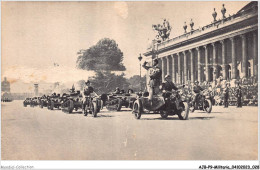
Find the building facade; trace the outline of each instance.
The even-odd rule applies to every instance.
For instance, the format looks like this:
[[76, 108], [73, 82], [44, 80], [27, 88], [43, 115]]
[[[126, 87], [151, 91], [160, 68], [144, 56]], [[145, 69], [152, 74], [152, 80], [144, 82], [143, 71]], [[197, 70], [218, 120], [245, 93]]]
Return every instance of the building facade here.
[[243, 78], [258, 77], [258, 2], [254, 1], [249, 3], [235, 14], [229, 16], [225, 16], [226, 10], [223, 3], [223, 7], [221, 11], [222, 15], [221, 19], [216, 20], [216, 11], [213, 11], [212, 15], [214, 19], [212, 23], [194, 30], [193, 27], [194, 23], [191, 20], [190, 27], [190, 31], [186, 33], [187, 25], [183, 25], [185, 32], [183, 35], [158, 43], [154, 40], [151, 47], [149, 47], [145, 53], [146, 59], [151, 65], [153, 59], [158, 58], [160, 66], [162, 69], [162, 81], [164, 81], [164, 76], [167, 74], [171, 75], [173, 82], [180, 84], [193, 83], [196, 79], [200, 82], [211, 82], [217, 79], [221, 76], [225, 80], [231, 80]]

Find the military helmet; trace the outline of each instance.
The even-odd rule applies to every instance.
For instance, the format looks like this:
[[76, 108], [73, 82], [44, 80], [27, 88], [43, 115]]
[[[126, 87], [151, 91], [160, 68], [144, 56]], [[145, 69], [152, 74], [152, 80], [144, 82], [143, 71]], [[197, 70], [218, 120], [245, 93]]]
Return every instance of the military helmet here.
[[200, 82], [196, 80], [194, 83], [197, 84]]

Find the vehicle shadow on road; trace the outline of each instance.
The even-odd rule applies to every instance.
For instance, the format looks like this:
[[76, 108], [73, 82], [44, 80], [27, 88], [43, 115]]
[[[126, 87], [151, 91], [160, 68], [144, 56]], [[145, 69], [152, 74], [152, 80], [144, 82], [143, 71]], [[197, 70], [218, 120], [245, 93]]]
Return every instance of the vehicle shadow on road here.
[[114, 117], [116, 116], [108, 115], [97, 115], [96, 119], [97, 118], [107, 118]]
[[82, 112], [81, 111], [78, 111], [70, 113], [66, 112], [63, 113], [69, 114], [73, 114], [71, 115], [76, 114], [82, 114]]
[[223, 114], [224, 113], [228, 113], [226, 112], [213, 112], [209, 113], [202, 111], [198, 111], [200, 112], [190, 112], [190, 114], [197, 114], [195, 113], [204, 114], [208, 114], [208, 115], [212, 113], [219, 113]]
[[173, 117], [163, 118], [157, 117], [159, 118], [142, 118], [139, 120], [179, 120], [179, 118], [177, 117]]
[[215, 118], [214, 116], [210, 117], [190, 117], [189, 120], [194, 120], [198, 119], [203, 120], [209, 120]]
[[119, 111], [105, 111], [109, 113], [118, 112], [131, 112], [133, 110], [121, 110]]
[[[141, 118], [141, 120], [181, 120], [177, 117], [169, 117], [167, 118]], [[194, 120], [198, 119], [203, 120], [209, 120], [215, 118], [214, 116], [210, 117], [191, 117], [187, 120]]]

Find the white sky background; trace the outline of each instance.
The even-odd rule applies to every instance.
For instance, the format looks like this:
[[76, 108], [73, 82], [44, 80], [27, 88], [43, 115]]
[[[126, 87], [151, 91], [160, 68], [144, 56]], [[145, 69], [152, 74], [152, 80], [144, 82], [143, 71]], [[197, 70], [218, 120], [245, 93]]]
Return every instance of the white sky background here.
[[[77, 52], [81, 49], [86, 49], [95, 44], [102, 38], [110, 38], [115, 40], [124, 54], [124, 58], [123, 62], [127, 70], [125, 73], [127, 77], [135, 75], [139, 75], [139, 62], [137, 58], [139, 54], [145, 52], [148, 45], [148, 40], [154, 39], [155, 33], [152, 29], [152, 24], [162, 23], [163, 18], [168, 19], [172, 27], [171, 38], [182, 34], [184, 21], [188, 23], [188, 30], [190, 30], [189, 22], [192, 17], [195, 24], [193, 29], [209, 24], [213, 21], [212, 12], [215, 7], [218, 14], [217, 19], [222, 18], [221, 10], [223, 2], [123, 2], [3, 2], [2, 3], [2, 76], [6, 76], [13, 81], [20, 80], [29, 83], [42, 81], [49, 82], [61, 81], [61, 82], [82, 80], [94, 74], [90, 72], [76, 69]], [[240, 1], [236, 2], [224, 2], [227, 11], [226, 16], [230, 14], [234, 14], [250, 1]], [[54, 68], [53, 63], [59, 63], [59, 68]]]

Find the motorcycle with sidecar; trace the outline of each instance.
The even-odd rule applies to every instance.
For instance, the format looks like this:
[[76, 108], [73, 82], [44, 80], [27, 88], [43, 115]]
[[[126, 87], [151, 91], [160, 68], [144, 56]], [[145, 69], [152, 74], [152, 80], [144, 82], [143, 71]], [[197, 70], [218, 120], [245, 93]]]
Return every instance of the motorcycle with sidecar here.
[[138, 97], [134, 103], [132, 112], [135, 116], [136, 119], [140, 119], [143, 114], [160, 114], [162, 118], [166, 118], [170, 115], [178, 115], [179, 119], [182, 120], [187, 120], [189, 115], [189, 105], [186, 97], [180, 95], [181, 91], [175, 91], [171, 92], [167, 91], [164, 90], [161, 94], [155, 95], [153, 96], [152, 100], [148, 100], [148, 92], [145, 93], [138, 96]]
[[59, 109], [61, 106], [62, 96], [61, 98], [59, 93], [58, 95], [52, 96], [51, 95], [47, 103], [47, 108], [51, 110], [53, 110], [55, 108]]
[[65, 112], [72, 113], [74, 109], [76, 112], [78, 109], [82, 109], [82, 100], [83, 98], [81, 93], [80, 95], [80, 91], [75, 91], [77, 92], [71, 92], [70, 94], [66, 96], [66, 100], [62, 102], [62, 111]]

